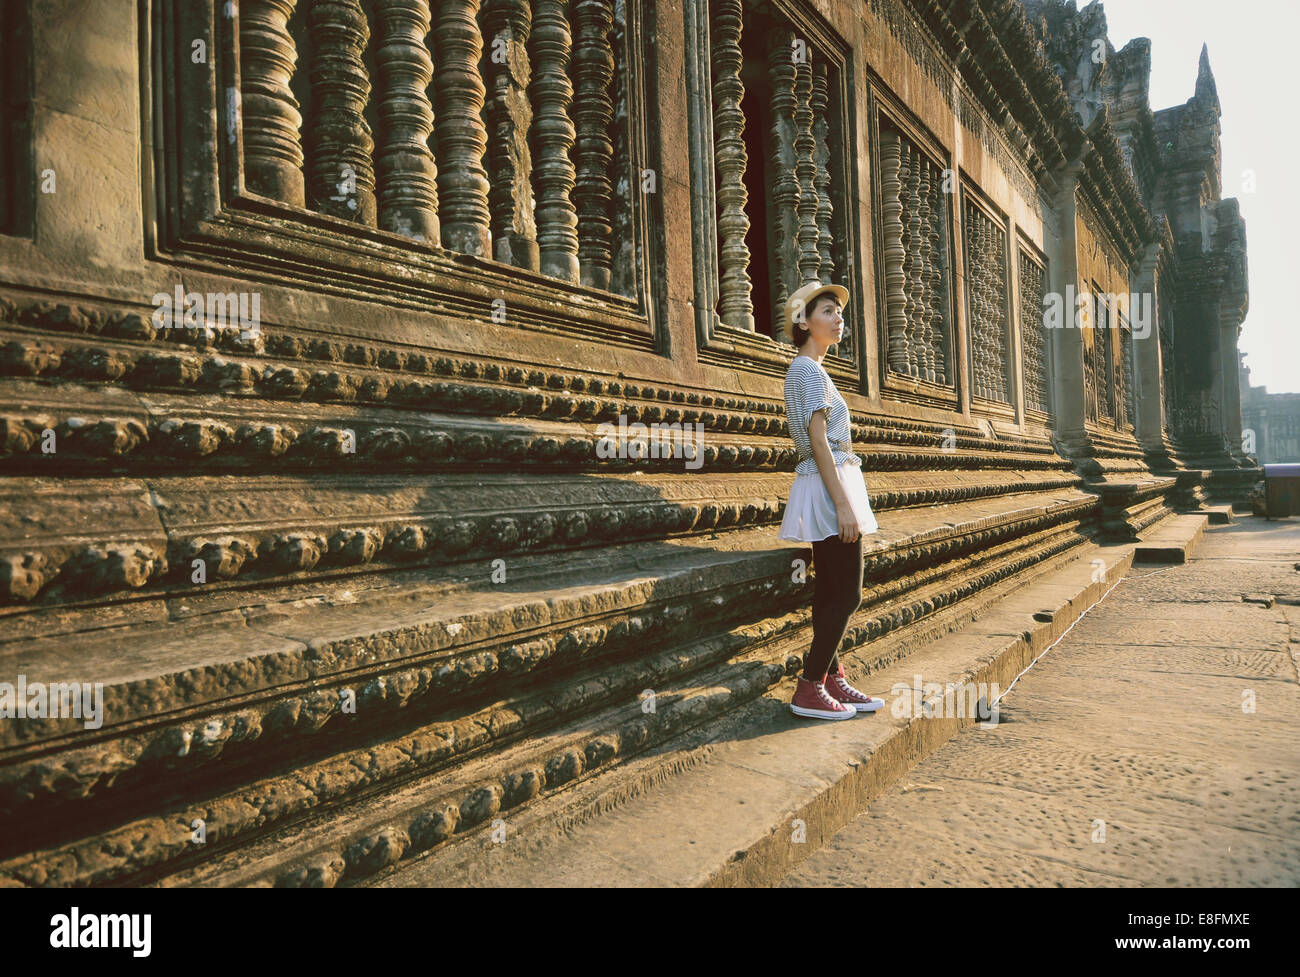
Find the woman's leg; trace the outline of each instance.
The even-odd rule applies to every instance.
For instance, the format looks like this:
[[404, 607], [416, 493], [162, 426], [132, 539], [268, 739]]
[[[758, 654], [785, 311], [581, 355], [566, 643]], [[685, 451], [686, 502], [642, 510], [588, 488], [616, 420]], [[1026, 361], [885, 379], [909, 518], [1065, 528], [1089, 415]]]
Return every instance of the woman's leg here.
[[816, 569], [816, 586], [814, 595], [812, 618], [814, 636], [810, 650], [805, 658], [803, 678], [813, 681], [824, 681], [829, 670], [838, 670], [837, 650], [847, 629], [848, 621], [861, 604], [864, 561], [861, 536], [851, 543], [841, 542], [836, 535], [813, 543], [813, 565]]

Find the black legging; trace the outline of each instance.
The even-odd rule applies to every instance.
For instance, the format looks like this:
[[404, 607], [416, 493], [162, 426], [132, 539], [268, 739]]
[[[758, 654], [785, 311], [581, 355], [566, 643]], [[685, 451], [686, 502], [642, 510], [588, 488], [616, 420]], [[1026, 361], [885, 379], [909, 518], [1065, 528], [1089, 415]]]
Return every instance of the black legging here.
[[852, 614], [861, 606], [864, 559], [861, 534], [852, 542], [842, 542], [836, 534], [812, 543], [816, 582], [812, 613], [813, 641], [804, 663], [803, 678], [822, 682], [830, 670], [838, 672], [839, 665], [837, 652]]

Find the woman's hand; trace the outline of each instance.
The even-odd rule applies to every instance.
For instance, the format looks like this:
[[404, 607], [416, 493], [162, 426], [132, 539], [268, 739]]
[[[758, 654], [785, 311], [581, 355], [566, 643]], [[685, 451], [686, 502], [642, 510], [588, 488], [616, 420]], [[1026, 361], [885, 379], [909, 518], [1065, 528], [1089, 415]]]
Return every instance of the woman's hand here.
[[844, 542], [852, 542], [860, 537], [861, 527], [856, 514], [848, 500], [826, 436], [826, 411], [823, 407], [812, 414], [808, 427], [811, 449], [827, 492], [835, 505], [839, 530], [839, 539]]
[[857, 515], [847, 500], [836, 505], [836, 509], [839, 531], [839, 537], [842, 542], [852, 542], [860, 537], [861, 528]]

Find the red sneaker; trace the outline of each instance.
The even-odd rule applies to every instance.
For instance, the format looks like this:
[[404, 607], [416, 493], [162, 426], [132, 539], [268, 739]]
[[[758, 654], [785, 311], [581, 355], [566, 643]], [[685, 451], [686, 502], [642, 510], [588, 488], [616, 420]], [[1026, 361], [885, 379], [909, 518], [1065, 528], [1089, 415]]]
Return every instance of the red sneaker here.
[[800, 677], [797, 680], [797, 688], [790, 706], [791, 712], [804, 717], [833, 720], [853, 718], [856, 714], [856, 708], [835, 699], [827, 691], [823, 683], [810, 681]]
[[866, 695], [852, 686], [846, 681], [844, 668], [841, 663], [837, 673], [829, 674], [825, 684], [825, 688], [828, 694], [840, 703], [850, 705], [858, 712], [873, 712], [882, 708], [885, 704], [883, 699]]

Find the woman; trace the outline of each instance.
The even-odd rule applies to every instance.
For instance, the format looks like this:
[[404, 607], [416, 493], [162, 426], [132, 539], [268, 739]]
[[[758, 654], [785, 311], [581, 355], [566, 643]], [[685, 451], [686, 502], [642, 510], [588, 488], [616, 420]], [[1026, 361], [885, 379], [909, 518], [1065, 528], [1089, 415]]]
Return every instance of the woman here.
[[852, 453], [848, 408], [821, 362], [828, 348], [839, 341], [843, 332], [842, 308], [849, 295], [843, 287], [812, 282], [798, 289], [787, 302], [785, 320], [787, 335], [799, 351], [785, 377], [786, 420], [799, 455], [795, 477], [778, 538], [812, 543], [816, 582], [812, 616], [813, 638], [790, 708], [796, 715], [821, 719], [843, 719], [882, 708], [884, 700], [860, 693], [847, 682], [836, 652], [852, 615], [861, 604], [864, 563], [861, 534], [878, 531], [860, 469], [861, 460]]

